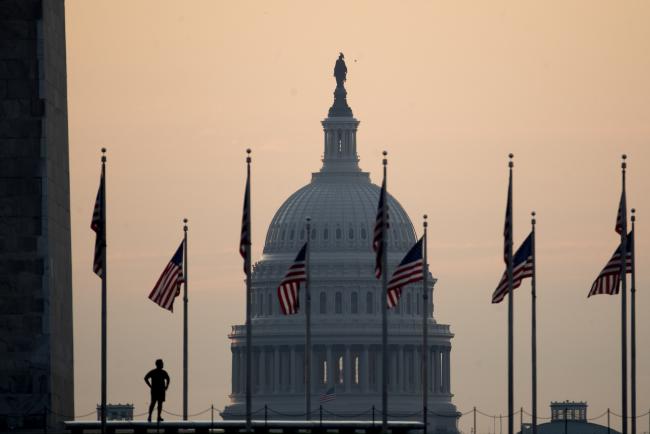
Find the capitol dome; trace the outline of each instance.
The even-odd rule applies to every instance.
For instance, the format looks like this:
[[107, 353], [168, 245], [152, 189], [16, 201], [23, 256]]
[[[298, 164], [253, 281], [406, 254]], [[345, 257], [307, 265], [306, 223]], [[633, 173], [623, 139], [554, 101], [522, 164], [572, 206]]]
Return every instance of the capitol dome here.
[[[266, 409], [268, 417], [279, 419], [305, 419], [305, 313], [302, 298], [296, 315], [283, 315], [277, 297], [278, 285], [309, 236], [309, 274], [311, 301], [311, 390], [312, 414], [316, 415], [321, 404], [328, 418], [371, 418], [373, 408], [381, 409], [382, 369], [382, 287], [375, 275], [375, 254], [371, 248], [380, 190], [360, 168], [357, 150], [357, 129], [359, 124], [347, 102], [345, 87], [337, 78], [334, 102], [322, 124], [324, 134], [322, 168], [313, 174], [310, 182], [292, 194], [278, 209], [269, 225], [262, 256], [253, 266], [251, 281], [252, 375], [251, 382], [253, 411]], [[453, 336], [448, 325], [438, 323], [434, 318], [432, 296], [435, 279], [430, 274], [424, 292], [422, 284], [406, 286], [399, 303], [388, 315], [388, 406], [390, 418], [421, 420], [416, 411], [422, 408], [422, 354], [423, 306], [427, 306], [426, 324], [428, 331], [428, 418], [432, 431], [456, 433], [458, 413], [452, 402], [451, 383], [451, 340]], [[396, 199], [388, 194], [387, 266], [390, 275], [404, 255], [417, 241], [416, 233], [408, 214]], [[234, 325], [230, 334], [232, 357], [232, 390], [229, 404], [222, 413], [223, 419], [242, 419], [245, 413], [246, 383], [246, 334], [244, 325]], [[319, 404], [319, 394], [335, 389], [336, 400]], [[307, 218], [310, 218], [310, 234], [306, 233]]]
[[[314, 173], [311, 183], [301, 188], [289, 197], [277, 211], [268, 229], [264, 250], [265, 255], [287, 252], [294, 254], [305, 241], [305, 224], [307, 217], [311, 218], [311, 251], [315, 253], [320, 252], [371, 252], [372, 233], [376, 216], [380, 187], [371, 183], [367, 173], [326, 173]], [[416, 242], [416, 237], [413, 226], [407, 214], [397, 200], [390, 195], [388, 203], [390, 219], [389, 250], [403, 252]]]

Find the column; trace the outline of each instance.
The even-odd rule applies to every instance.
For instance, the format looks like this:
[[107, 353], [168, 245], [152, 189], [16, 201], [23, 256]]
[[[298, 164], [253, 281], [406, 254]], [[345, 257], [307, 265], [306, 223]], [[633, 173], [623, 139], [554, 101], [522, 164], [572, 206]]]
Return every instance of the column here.
[[345, 392], [351, 392], [352, 380], [353, 376], [352, 375], [352, 365], [350, 345], [345, 346], [344, 361], [344, 376]]
[[363, 345], [361, 354], [360, 365], [360, 384], [362, 393], [367, 393], [369, 388], [369, 370], [370, 366], [369, 359], [369, 350], [367, 345]]
[[266, 382], [265, 373], [265, 369], [266, 365], [265, 360], [265, 354], [264, 347], [260, 347], [258, 353], [258, 389], [260, 393], [265, 393], [265, 380]]
[[334, 372], [333, 365], [332, 348], [331, 345], [326, 345], [326, 354], [327, 376], [327, 383], [326, 387], [328, 388], [331, 387], [335, 384], [333, 376]]
[[405, 366], [405, 361], [404, 346], [402, 345], [397, 347], [398, 361], [397, 367], [398, 376], [399, 382], [398, 380], [398, 384], [397, 391], [406, 391], [405, 382], [406, 384]]
[[441, 354], [439, 348], [435, 346], [434, 351], [434, 355], [433, 359], [434, 361], [433, 368], [435, 373], [434, 375], [435, 379], [434, 384], [434, 393], [440, 393], [442, 388], [441, 375], [441, 369], [442, 371], [441, 362]]
[[444, 356], [445, 382], [445, 393], [450, 393], [450, 384], [451, 380], [450, 365], [450, 353], [451, 349], [449, 348], [448, 347], [444, 353], [445, 357]]
[[417, 385], [421, 385], [422, 371], [422, 357], [420, 351], [416, 345], [413, 349], [413, 387], [410, 389], [417, 394], [422, 393], [422, 389]]
[[276, 345], [273, 348], [274, 357], [273, 374], [274, 379], [273, 382], [273, 393], [278, 393], [281, 388], [281, 381], [280, 383], [281, 377], [280, 372], [281, 368], [280, 357], [280, 347]]
[[292, 345], [289, 352], [289, 374], [288, 378], [289, 384], [289, 389], [291, 393], [296, 393], [296, 385], [297, 377], [295, 374], [296, 369], [295, 368], [295, 347]]

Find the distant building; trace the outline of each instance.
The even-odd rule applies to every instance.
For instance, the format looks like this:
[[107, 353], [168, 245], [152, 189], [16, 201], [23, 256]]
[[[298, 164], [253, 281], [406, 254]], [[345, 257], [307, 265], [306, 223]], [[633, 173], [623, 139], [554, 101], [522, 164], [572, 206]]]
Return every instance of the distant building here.
[[[537, 425], [537, 434], [619, 434], [619, 432], [606, 426], [599, 425], [588, 421], [587, 412], [588, 404], [585, 402], [563, 401], [565, 402], [551, 402], [550, 406], [551, 410], [551, 421]], [[523, 424], [522, 431], [518, 434], [532, 434], [532, 424]]]
[[[323, 406], [327, 418], [372, 418], [372, 408], [382, 409], [382, 296], [381, 281], [375, 277], [375, 259], [372, 244], [380, 187], [371, 182], [369, 173], [361, 171], [357, 149], [357, 128], [359, 124], [347, 102], [342, 76], [338, 76], [334, 102], [322, 124], [324, 134], [322, 168], [312, 175], [311, 182], [294, 193], [279, 208], [269, 226], [262, 257], [253, 267], [252, 280], [252, 411], [268, 408], [270, 417], [304, 418], [305, 398], [304, 384], [305, 314], [301, 309], [297, 315], [282, 315], [277, 297], [277, 286], [308, 236], [310, 240], [312, 354], [311, 359], [312, 412], [317, 415], [320, 395], [332, 390], [337, 397]], [[405, 288], [398, 306], [388, 312], [388, 387], [389, 391], [388, 408], [391, 419], [421, 420], [422, 396], [422, 283]], [[452, 401], [451, 372], [452, 333], [449, 325], [437, 322], [433, 314], [432, 294], [435, 278], [430, 274], [427, 283], [428, 383], [429, 432], [456, 433], [459, 414]], [[235, 325], [230, 333], [232, 357], [232, 390], [229, 403], [221, 414], [224, 419], [242, 419], [245, 413], [246, 383], [246, 334], [244, 325]], [[388, 269], [391, 273], [418, 238], [409, 216], [394, 196], [388, 195], [390, 226], [388, 238]], [[306, 219], [311, 218], [311, 233], [306, 233]]]
[[[106, 420], [116, 420], [133, 421], [133, 416], [134, 404], [107, 404], [106, 409]], [[97, 420], [101, 420], [101, 406], [97, 404]]]

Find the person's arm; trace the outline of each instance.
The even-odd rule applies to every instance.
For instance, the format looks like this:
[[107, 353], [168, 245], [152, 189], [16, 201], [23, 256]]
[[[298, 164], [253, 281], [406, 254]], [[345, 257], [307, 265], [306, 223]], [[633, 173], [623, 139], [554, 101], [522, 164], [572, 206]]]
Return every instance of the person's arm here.
[[170, 382], [170, 378], [168, 374], [166, 372], [165, 374], [165, 382], [166, 380], [165, 390], [167, 390], [169, 386]]
[[150, 380], [151, 376], [151, 372], [150, 372], [145, 375], [144, 380], [145, 382], [148, 386], [150, 389], [152, 386]]

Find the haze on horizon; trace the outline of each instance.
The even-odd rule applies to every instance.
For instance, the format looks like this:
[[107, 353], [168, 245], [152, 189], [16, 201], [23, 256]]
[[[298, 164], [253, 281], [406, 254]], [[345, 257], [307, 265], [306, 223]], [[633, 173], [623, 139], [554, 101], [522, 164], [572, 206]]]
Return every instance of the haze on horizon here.
[[[398, 5], [386, 2], [259, 2], [68, 0], [66, 4], [73, 249], [76, 412], [88, 414], [99, 400], [99, 280], [91, 270], [94, 235], [89, 226], [98, 182], [100, 146], [108, 147], [109, 402], [135, 402], [137, 414], [145, 411], [149, 394], [142, 377], [161, 356], [172, 378], [166, 409], [181, 413], [181, 313], [168, 314], [146, 297], [182, 237], [182, 217], [190, 219], [190, 414], [226, 404], [230, 386], [229, 327], [244, 321], [244, 286], [238, 247], [246, 147], [253, 147], [253, 259], [260, 259], [267, 225], [282, 202], [320, 168], [322, 132], [319, 122], [326, 116], [335, 84], [331, 69], [340, 50], [346, 54], [348, 101], [359, 121], [358, 149], [361, 167], [380, 183], [381, 150], [389, 150], [389, 191], [402, 203], [420, 234], [422, 214], [430, 215], [430, 269], [438, 279], [434, 296], [436, 320], [452, 325], [452, 389], [459, 412], [475, 407], [489, 414], [506, 414], [506, 305], [491, 305], [491, 294], [502, 272], [502, 233], [507, 181], [507, 153], [515, 153], [514, 221], [517, 246], [529, 231], [531, 210], [538, 213], [539, 412], [546, 417], [550, 400], [587, 400], [592, 418], [608, 408], [620, 413], [620, 301], [618, 297], [586, 297], [590, 285], [618, 243], [614, 225], [620, 190], [620, 154], [628, 153], [628, 202], [637, 212], [638, 414], [650, 408], [648, 262], [650, 207], [650, 6], [648, 2], [578, 1], [533, 4], [510, 1], [474, 3], [412, 1]], [[530, 284], [526, 281], [515, 293], [515, 408], [530, 408]], [[479, 433], [492, 430], [492, 419], [479, 417]], [[459, 427], [468, 433], [471, 419], [462, 417]]]

